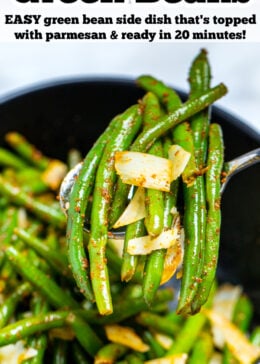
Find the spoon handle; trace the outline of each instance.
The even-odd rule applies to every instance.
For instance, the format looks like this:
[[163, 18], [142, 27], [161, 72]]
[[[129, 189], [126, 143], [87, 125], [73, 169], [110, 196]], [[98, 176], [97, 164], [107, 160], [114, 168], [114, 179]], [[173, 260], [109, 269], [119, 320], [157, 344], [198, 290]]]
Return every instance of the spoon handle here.
[[257, 148], [234, 159], [224, 164], [224, 170], [226, 173], [225, 179], [222, 185], [221, 189], [221, 193], [223, 193], [224, 189], [230, 178], [239, 172], [259, 162], [260, 162], [260, 148]]

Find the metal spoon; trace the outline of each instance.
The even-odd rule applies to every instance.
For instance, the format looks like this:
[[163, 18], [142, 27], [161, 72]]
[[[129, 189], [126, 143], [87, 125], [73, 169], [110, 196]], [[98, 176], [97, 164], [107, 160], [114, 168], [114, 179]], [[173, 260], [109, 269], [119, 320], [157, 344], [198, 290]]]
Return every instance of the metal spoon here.
[[[222, 195], [227, 184], [231, 178], [233, 176], [239, 172], [259, 162], [260, 162], [260, 148], [256, 148], [258, 149], [253, 150], [234, 159], [228, 162], [224, 163], [223, 171], [225, 175], [225, 177], [222, 183], [221, 190]], [[69, 205], [69, 197], [73, 186], [75, 182], [75, 180], [78, 176], [82, 167], [82, 163], [79, 163], [72, 169], [68, 172], [63, 181], [60, 188], [60, 204], [62, 209], [66, 215]], [[114, 231], [113, 234], [116, 238], [124, 238], [124, 232]]]

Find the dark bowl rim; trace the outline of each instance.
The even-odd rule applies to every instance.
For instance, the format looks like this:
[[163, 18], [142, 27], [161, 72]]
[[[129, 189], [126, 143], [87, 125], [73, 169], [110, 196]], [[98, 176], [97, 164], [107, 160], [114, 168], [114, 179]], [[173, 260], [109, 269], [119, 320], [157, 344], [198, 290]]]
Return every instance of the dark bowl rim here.
[[[101, 75], [99, 76], [78, 76], [73, 77], [71, 76], [48, 80], [39, 82], [10, 91], [0, 97], [0, 107], [7, 103], [19, 98], [35, 92], [43, 91], [49, 88], [62, 87], [70, 84], [95, 83], [104, 83], [119, 84], [127, 86], [135, 86], [135, 77], [115, 76], [111, 76]], [[260, 143], [260, 133], [251, 127], [244, 121], [230, 112], [221, 106], [213, 106], [213, 112], [223, 119], [228, 121], [231, 125], [237, 128], [247, 135], [253, 139], [258, 143]], [[187, 97], [187, 93], [184, 91], [174, 86], [172, 86], [183, 98]]]

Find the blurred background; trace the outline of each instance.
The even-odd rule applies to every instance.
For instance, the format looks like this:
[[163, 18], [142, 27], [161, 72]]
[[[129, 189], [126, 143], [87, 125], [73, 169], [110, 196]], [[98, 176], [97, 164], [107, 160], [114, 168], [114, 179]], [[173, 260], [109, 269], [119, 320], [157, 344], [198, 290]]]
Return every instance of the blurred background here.
[[209, 53], [213, 77], [212, 84], [215, 85], [220, 82], [225, 82], [229, 89], [229, 94], [217, 104], [240, 118], [260, 134], [260, 43], [169, 43], [165, 44], [159, 43], [124, 43], [71, 43], [39, 44], [31, 42], [21, 44], [1, 43], [0, 64], [0, 101], [11, 93], [44, 82], [73, 77], [92, 77], [99, 76], [126, 77], [132, 79], [141, 74], [151, 74], [171, 85], [188, 92], [187, 76], [191, 61], [201, 48], [206, 48]]

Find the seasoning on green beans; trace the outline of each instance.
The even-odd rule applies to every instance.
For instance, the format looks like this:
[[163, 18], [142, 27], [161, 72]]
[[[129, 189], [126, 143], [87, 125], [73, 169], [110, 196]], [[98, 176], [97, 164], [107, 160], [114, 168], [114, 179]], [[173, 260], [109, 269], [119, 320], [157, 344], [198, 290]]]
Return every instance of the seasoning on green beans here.
[[[210, 123], [210, 105], [226, 94], [227, 90], [223, 84], [210, 88], [211, 72], [206, 52], [202, 50], [193, 61], [189, 73], [190, 91], [188, 101], [182, 103], [180, 96], [167, 85], [152, 76], [139, 76], [136, 84], [147, 92], [136, 104], [115, 116], [82, 161], [82, 167], [73, 184], [67, 203], [67, 218], [57, 204], [56, 188], [42, 177], [54, 159], [40, 152], [35, 145], [19, 132], [11, 131], [4, 137], [8, 145], [0, 150], [0, 362], [7, 346], [11, 349], [18, 343], [22, 348], [21, 363], [41, 364], [48, 362], [55, 364], [119, 363], [138, 364], [159, 360], [169, 364], [175, 355], [188, 356], [188, 363], [209, 363], [217, 348], [211, 332], [213, 324], [208, 318], [215, 292], [215, 278], [219, 245], [220, 217], [220, 181], [223, 165], [223, 143], [220, 125]], [[164, 163], [168, 172], [167, 189], [146, 185], [145, 166], [140, 167], [140, 180], [135, 186], [125, 183], [117, 168], [117, 155], [129, 155], [129, 151], [158, 161], [159, 166]], [[250, 335], [250, 324], [252, 317], [252, 304], [247, 296], [241, 295], [235, 307], [233, 322], [240, 331]], [[182, 172], [175, 174], [174, 168], [179, 168], [169, 156], [177, 143], [177, 150], [187, 156]], [[73, 149], [66, 154], [67, 166], [62, 167], [71, 169], [81, 161], [81, 151]], [[132, 197], [137, 187], [142, 186], [141, 212], [136, 219], [136, 207], [131, 209]], [[176, 270], [181, 278], [180, 293], [160, 284], [172, 284], [170, 280]], [[124, 239], [117, 235], [118, 231], [114, 226], [123, 213], [131, 220], [120, 228], [125, 230]], [[256, 328], [246, 346], [256, 353], [259, 342], [259, 328]], [[230, 363], [238, 354], [226, 346], [220, 350], [224, 362]], [[162, 178], [154, 170], [151, 164], [151, 179]], [[171, 310], [174, 294], [177, 302], [177, 309]], [[180, 245], [184, 234], [184, 252]], [[195, 315], [204, 304], [206, 309]], [[183, 266], [179, 271], [183, 256]]]

